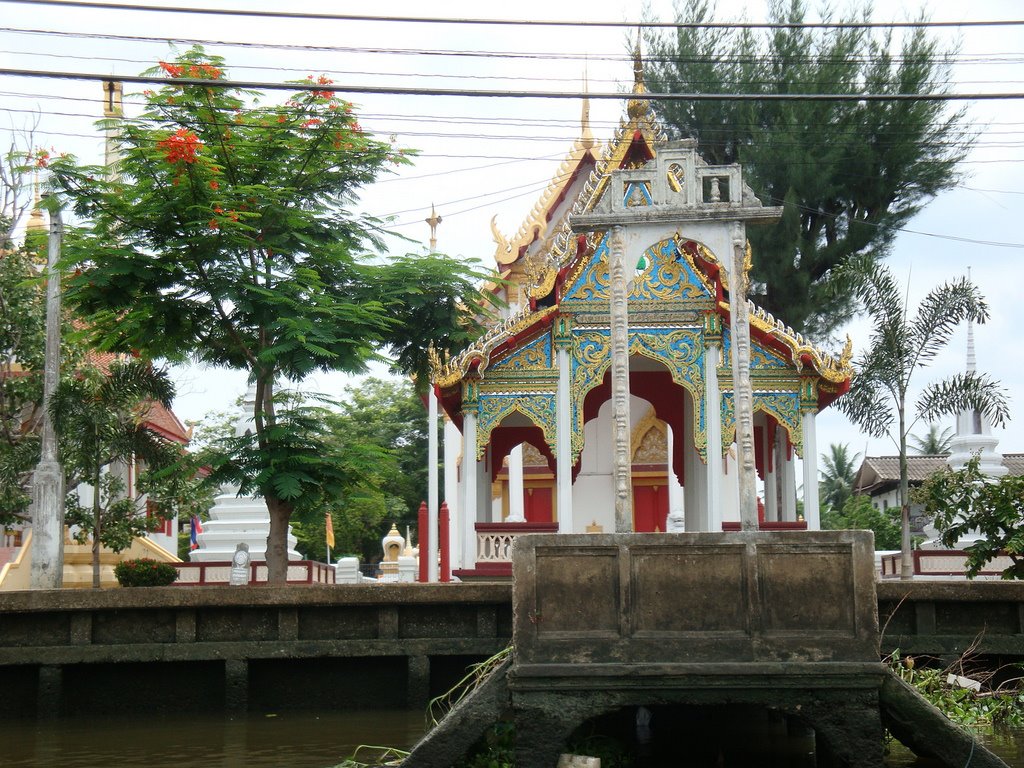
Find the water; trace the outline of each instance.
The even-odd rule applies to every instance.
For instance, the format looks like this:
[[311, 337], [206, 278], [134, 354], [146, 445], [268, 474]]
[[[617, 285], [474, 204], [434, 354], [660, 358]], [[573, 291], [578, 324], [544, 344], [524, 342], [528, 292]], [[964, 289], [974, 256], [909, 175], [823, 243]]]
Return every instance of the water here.
[[[1012, 768], [1024, 768], [1024, 728], [1015, 728], [990, 731], [980, 733], [980, 740], [988, 749], [1001, 758]], [[919, 760], [908, 750], [897, 742], [893, 742], [886, 763], [889, 768], [924, 768], [936, 765], [933, 761]]]
[[277, 715], [249, 714], [226, 719], [219, 715], [139, 716], [70, 719], [40, 723], [29, 721], [0, 721], [0, 764], [5, 768], [233, 768], [328, 768], [347, 758], [361, 743], [409, 748], [424, 731], [424, 711], [373, 710], [337, 712], [290, 712]]
[[[181, 768], [330, 768], [349, 756], [361, 743], [409, 748], [425, 730], [422, 710], [376, 710], [337, 712], [290, 712], [277, 715], [253, 714], [228, 718], [212, 715], [92, 717], [39, 723], [31, 721], [0, 721], [0, 764], [6, 768]], [[1013, 768], [1024, 768], [1024, 728], [983, 734], [983, 742]], [[788, 758], [775, 749], [771, 766], [803, 766], [814, 765], [799, 739], [780, 751], [789, 753]], [[895, 742], [885, 764], [890, 768], [924, 768], [935, 764], [919, 760]], [[703, 766], [697, 749], [683, 762], [672, 761], [672, 765]]]

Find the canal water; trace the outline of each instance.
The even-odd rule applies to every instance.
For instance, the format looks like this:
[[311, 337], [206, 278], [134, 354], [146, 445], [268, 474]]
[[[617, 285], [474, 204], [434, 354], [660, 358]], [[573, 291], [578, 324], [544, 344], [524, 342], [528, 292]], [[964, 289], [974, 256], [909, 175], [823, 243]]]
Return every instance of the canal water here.
[[[409, 748], [424, 731], [424, 718], [421, 710], [369, 710], [338, 712], [298, 712], [258, 714], [228, 718], [212, 715], [94, 717], [43, 722], [9, 720], [0, 722], [0, 764], [5, 768], [224, 768], [327, 768], [337, 765], [361, 745], [373, 744]], [[1024, 768], [1024, 729], [984, 735], [985, 743], [1013, 768]], [[805, 750], [793, 749], [788, 757], [756, 762], [760, 766], [802, 768], [815, 765]], [[935, 764], [918, 760], [896, 743], [886, 763], [889, 768], [922, 768]], [[705, 765], [698, 749], [690, 750], [682, 743], [673, 766], [700, 768]], [[712, 760], [708, 767], [723, 763]]]

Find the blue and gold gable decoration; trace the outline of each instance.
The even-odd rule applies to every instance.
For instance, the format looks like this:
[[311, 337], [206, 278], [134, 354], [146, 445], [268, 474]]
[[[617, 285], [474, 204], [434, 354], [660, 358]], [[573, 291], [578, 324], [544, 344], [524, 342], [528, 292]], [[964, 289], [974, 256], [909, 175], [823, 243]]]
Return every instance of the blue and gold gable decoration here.
[[[582, 452], [586, 396], [603, 384], [610, 364], [608, 235], [599, 230], [581, 236], [573, 233], [571, 218], [615, 207], [650, 208], [656, 217], [658, 199], [666, 194], [721, 203], [722, 219], [727, 219], [730, 199], [747, 205], [754, 195], [741, 183], [738, 166], [707, 166], [691, 142], [668, 144], [643, 95], [641, 80], [612, 141], [599, 153], [584, 115], [581, 133], [555, 177], [514, 237], [504, 237], [492, 222], [497, 249], [494, 257], [503, 282], [487, 289], [501, 294], [515, 310], [457, 357], [435, 364], [433, 382], [447, 413], [461, 425], [461, 413], [469, 408], [478, 417], [477, 454], [481, 458], [495, 430], [507, 425], [535, 427], [553, 455], [556, 450], [557, 350], [569, 351], [571, 451], [575, 463]], [[644, 368], [667, 372], [667, 381], [691, 395], [693, 448], [707, 461], [706, 426], [709, 417], [722, 418], [723, 452], [734, 434], [727, 273], [718, 257], [702, 243], [679, 231], [650, 244], [633, 266], [628, 301], [630, 354]], [[822, 351], [777, 319], [751, 304], [752, 376], [755, 409], [773, 416], [799, 453], [802, 447], [800, 412], [824, 408], [850, 385], [850, 343], [838, 359]], [[710, 341], [723, 346], [717, 373], [721, 395], [721, 414], [705, 414], [705, 349]], [[610, 183], [613, 171], [629, 171], [621, 188]], [[665, 163], [657, 163], [658, 153], [666, 147]]]

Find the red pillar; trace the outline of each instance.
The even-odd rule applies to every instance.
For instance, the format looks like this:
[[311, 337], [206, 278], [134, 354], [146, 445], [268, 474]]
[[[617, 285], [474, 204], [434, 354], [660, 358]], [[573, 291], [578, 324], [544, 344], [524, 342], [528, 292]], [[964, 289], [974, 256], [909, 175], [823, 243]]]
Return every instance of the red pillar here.
[[428, 510], [426, 502], [422, 501], [418, 511], [418, 533], [419, 555], [419, 576], [418, 580], [421, 582], [427, 582], [429, 578], [428, 566], [430, 557], [430, 534], [428, 522]]
[[442, 582], [451, 582], [450, 557], [450, 513], [446, 502], [442, 502], [439, 511], [439, 539], [440, 561], [440, 569], [439, 580]]

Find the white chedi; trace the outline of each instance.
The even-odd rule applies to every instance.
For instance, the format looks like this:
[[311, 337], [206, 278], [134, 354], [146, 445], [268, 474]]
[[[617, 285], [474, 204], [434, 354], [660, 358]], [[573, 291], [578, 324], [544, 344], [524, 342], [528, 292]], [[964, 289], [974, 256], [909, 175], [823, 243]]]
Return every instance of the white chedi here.
[[[195, 562], [225, 562], [231, 560], [239, 543], [247, 544], [251, 561], [265, 561], [270, 522], [270, 514], [265, 501], [261, 496], [238, 496], [238, 486], [224, 485], [210, 510], [210, 519], [202, 524], [202, 532], [197, 534], [198, 548], [190, 553], [190, 561]], [[243, 435], [252, 428], [253, 415], [256, 393], [253, 384], [246, 393], [240, 406], [235, 428], [236, 435]], [[301, 560], [302, 556], [295, 549], [296, 539], [289, 526], [288, 541], [288, 560]]]

